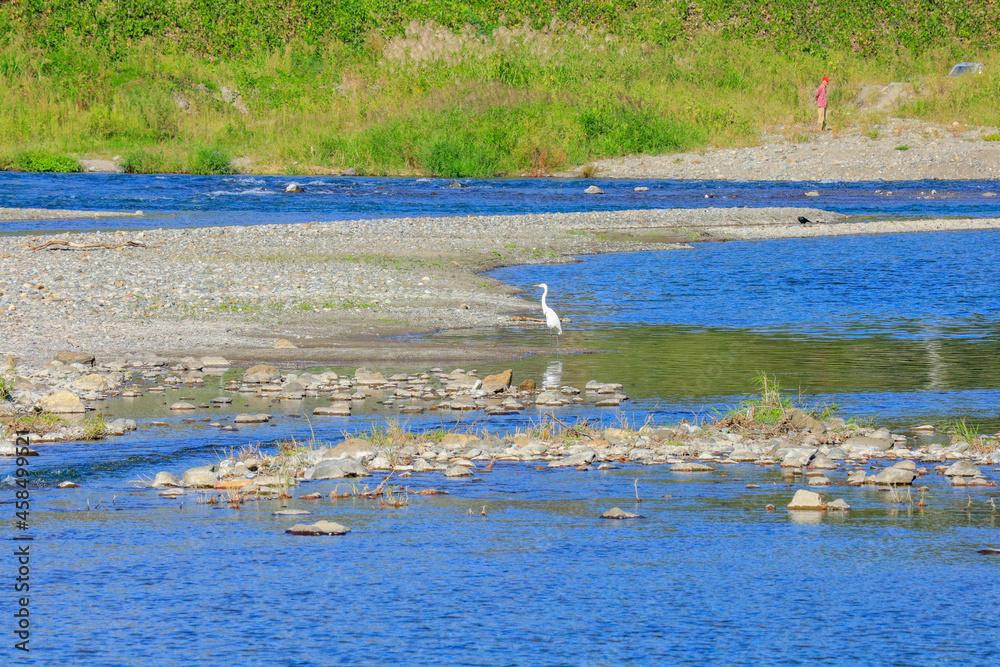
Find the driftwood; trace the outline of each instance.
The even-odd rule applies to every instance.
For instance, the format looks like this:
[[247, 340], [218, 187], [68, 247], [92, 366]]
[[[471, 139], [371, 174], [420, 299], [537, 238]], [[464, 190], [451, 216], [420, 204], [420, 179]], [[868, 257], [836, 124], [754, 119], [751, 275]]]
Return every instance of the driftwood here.
[[51, 240], [43, 244], [36, 246], [29, 246], [28, 249], [34, 251], [48, 248], [59, 249], [90, 249], [94, 248], [117, 249], [125, 247], [156, 248], [161, 246], [149, 246], [143, 243], [135, 241], [126, 241], [122, 243], [115, 244], [107, 243], [78, 243], [61, 240]]
[[510, 318], [511, 321], [528, 322], [541, 323], [545, 323], [545, 320], [531, 317], [518, 315], [515, 315]]

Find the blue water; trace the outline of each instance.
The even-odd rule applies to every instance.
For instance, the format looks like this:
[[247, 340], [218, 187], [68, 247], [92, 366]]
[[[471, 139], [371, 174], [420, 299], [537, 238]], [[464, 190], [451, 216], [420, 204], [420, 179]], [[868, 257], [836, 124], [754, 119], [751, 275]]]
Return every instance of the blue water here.
[[[13, 461], [0, 459], [0, 523], [5, 555], [0, 560], [0, 661], [5, 665], [637, 665], [991, 665], [1000, 660], [999, 559], [975, 553], [998, 545], [992, 489], [953, 490], [941, 476], [926, 475], [928, 507], [917, 508], [870, 489], [834, 485], [827, 492], [852, 504], [849, 515], [796, 515], [783, 510], [793, 492], [777, 471], [739, 464], [702, 476], [628, 464], [612, 471], [536, 471], [531, 464], [499, 463], [479, 481], [455, 481], [433, 472], [404, 480], [411, 489], [444, 488], [450, 496], [412, 496], [409, 507], [383, 511], [357, 500], [287, 501], [353, 529], [340, 538], [292, 538], [283, 531], [296, 520], [270, 516], [279, 503], [249, 504], [239, 511], [202, 504], [197, 493], [171, 501], [131, 482], [216, 461], [233, 448], [289, 437], [335, 441], [385, 415], [311, 421], [291, 416], [311, 408], [238, 397], [232, 410], [274, 412], [272, 424], [227, 433], [165, 414], [162, 404], [195, 389], [135, 401], [110, 401], [102, 410], [140, 419], [139, 432], [98, 443], [39, 444], [31, 466], [31, 654], [13, 651], [13, 624]], [[511, 366], [517, 379], [559, 372], [565, 384], [621, 380], [632, 399], [619, 411], [576, 406], [557, 413], [563, 419], [638, 420], [649, 413], [660, 423], [701, 420], [752, 392], [756, 372], [772, 373], [805, 404], [838, 403], [844, 416], [870, 416], [893, 428], [969, 415], [985, 426], [999, 426], [1000, 383], [996, 231], [704, 244], [692, 250], [588, 257], [576, 264], [506, 268], [490, 275], [528, 290], [526, 312], [535, 311], [536, 282], [549, 283], [549, 301], [567, 320], [559, 354], [544, 330], [526, 328], [439, 336], [534, 345], [544, 355], [480, 368], [481, 374]], [[293, 222], [358, 217], [712, 206], [814, 205], [859, 216], [1000, 216], [989, 182], [884, 184], [597, 181], [610, 194], [594, 199], [579, 192], [594, 181], [466, 181], [471, 187], [453, 191], [441, 180], [305, 178], [303, 195], [284, 195], [287, 178], [0, 174], [0, 206], [136, 210], [173, 217], [3, 225], [4, 231]], [[494, 419], [432, 415], [403, 422], [413, 430], [436, 428], [529, 430], [545, 417], [532, 413]], [[596, 518], [614, 505], [646, 516], [621, 524]], [[334, 489], [333, 481], [298, 486], [293, 495]], [[195, 415], [230, 421], [232, 412], [205, 409]], [[56, 482], [76, 480], [83, 488], [58, 492]], [[807, 189], [820, 189], [820, 200], [803, 198]], [[634, 502], [635, 479], [645, 502]]]
[[[1000, 191], [996, 181], [828, 182], [758, 182], [578, 179], [517, 179], [495, 180], [460, 179], [468, 188], [448, 188], [452, 180], [423, 178], [308, 177], [93, 174], [54, 175], [0, 172], [0, 207], [10, 207], [143, 212], [150, 218], [6, 223], [0, 229], [10, 232], [53, 230], [121, 229], [307, 222], [384, 217], [449, 216], [669, 208], [797, 206], [816, 207], [847, 214], [871, 217], [1000, 217], [1000, 197], [983, 196]], [[606, 194], [594, 196], [582, 194], [587, 185], [599, 185]], [[283, 191], [290, 182], [300, 183], [305, 192], [291, 195]], [[804, 197], [806, 191], [819, 191], [819, 198]], [[638, 185], [650, 188], [648, 192], [633, 192]]]

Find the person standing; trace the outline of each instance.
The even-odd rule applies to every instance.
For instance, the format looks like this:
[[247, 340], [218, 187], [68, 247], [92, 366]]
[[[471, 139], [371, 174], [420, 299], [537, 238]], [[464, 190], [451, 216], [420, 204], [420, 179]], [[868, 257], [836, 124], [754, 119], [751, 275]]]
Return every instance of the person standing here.
[[827, 106], [828, 106], [827, 95], [827, 86], [830, 80], [828, 77], [824, 76], [820, 84], [815, 93], [814, 97], [818, 112], [817, 127], [818, 132], [826, 129]]

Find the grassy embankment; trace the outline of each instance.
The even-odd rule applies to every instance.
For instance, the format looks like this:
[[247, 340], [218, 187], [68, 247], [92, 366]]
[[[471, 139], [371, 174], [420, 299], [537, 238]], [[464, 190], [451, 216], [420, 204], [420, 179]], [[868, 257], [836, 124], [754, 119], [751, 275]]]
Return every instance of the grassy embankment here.
[[[1000, 21], [1000, 6], [970, 6], [958, 0], [876, 1], [855, 5], [844, 0], [793, 0], [741, 3], [731, 0], [536, 1], [270, 0], [23, 0], [0, 3], [0, 168], [68, 171], [79, 157], [121, 157], [128, 171], [216, 173], [230, 169], [229, 158], [249, 156], [248, 170], [270, 173], [324, 173], [353, 166], [359, 173], [470, 176], [552, 173], [608, 156], [754, 144], [763, 128], [782, 124], [793, 137], [813, 119], [811, 93], [823, 73], [832, 76], [831, 101], [835, 129], [859, 120], [846, 112], [861, 85], [927, 77], [903, 114], [945, 123], [1000, 124], [995, 97], [1000, 81], [1000, 57], [979, 45], [992, 43]], [[973, 58], [988, 64], [985, 75], [947, 81], [941, 77], [955, 61]]]

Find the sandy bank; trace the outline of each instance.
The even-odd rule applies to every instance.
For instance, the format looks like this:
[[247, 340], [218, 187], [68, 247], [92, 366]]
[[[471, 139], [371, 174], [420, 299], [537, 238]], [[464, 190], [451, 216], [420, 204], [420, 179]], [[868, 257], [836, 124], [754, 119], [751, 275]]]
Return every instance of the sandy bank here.
[[[499, 265], [566, 262], [581, 254], [685, 247], [688, 241], [703, 241], [1000, 228], [998, 219], [855, 222], [819, 209], [734, 208], [441, 218], [390, 219], [283, 225], [0, 237], [0, 354], [12, 354], [28, 367], [40, 365], [63, 350], [85, 351], [105, 358], [144, 352], [170, 356], [220, 354], [232, 360], [356, 364], [361, 362], [468, 361], [523, 356], [528, 348], [463, 348], [387, 337], [460, 328], [541, 325], [512, 320], [512, 313], [537, 314], [537, 301], [521, 299], [516, 289], [478, 274]], [[29, 249], [53, 238], [113, 244], [134, 239], [147, 247], [79, 250]], [[297, 349], [274, 349], [276, 340], [292, 340]], [[805, 226], [796, 222], [799, 215], [825, 222]]]
[[99, 219], [110, 218], [124, 218], [137, 217], [143, 215], [142, 211], [129, 212], [89, 211], [27, 208], [0, 208], [0, 223], [14, 221], [37, 220]]

